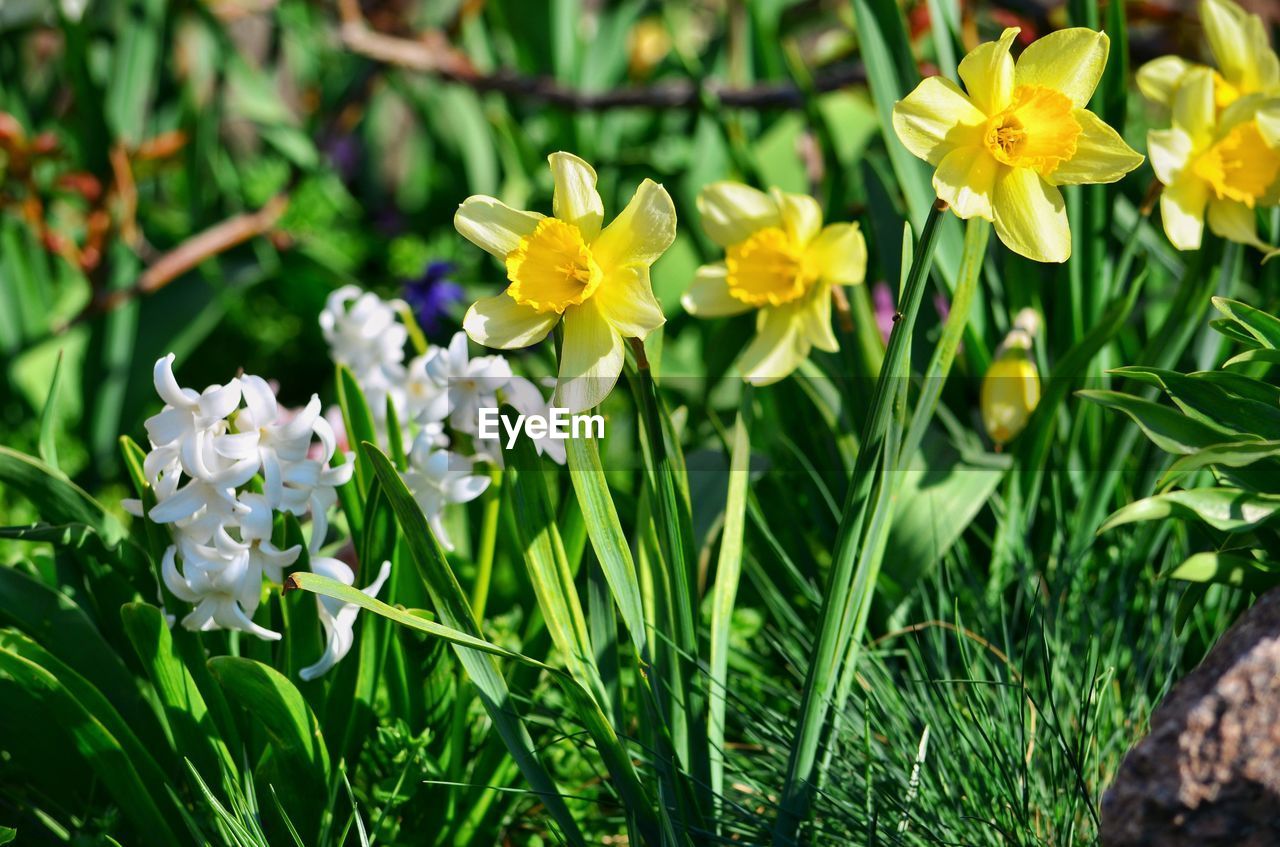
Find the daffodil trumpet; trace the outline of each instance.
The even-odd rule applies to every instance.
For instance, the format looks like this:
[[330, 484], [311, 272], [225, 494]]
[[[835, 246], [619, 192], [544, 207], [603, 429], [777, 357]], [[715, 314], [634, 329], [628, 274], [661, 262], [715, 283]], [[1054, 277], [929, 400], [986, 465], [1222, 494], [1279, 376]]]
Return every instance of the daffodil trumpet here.
[[482, 345], [502, 349], [526, 347], [543, 340], [556, 325], [564, 324], [558, 382], [552, 403], [575, 413], [600, 404], [615, 385], [624, 361], [623, 338], [644, 338], [666, 321], [651, 288], [650, 267], [674, 241], [676, 227], [675, 204], [662, 186], [648, 179], [642, 182], [629, 204], [608, 226], [604, 226], [603, 203], [596, 189], [597, 175], [588, 163], [570, 153], [558, 152], [548, 156], [554, 183], [553, 216], [513, 209], [491, 197], [473, 196], [462, 203], [453, 219], [459, 233], [503, 262], [509, 282], [503, 293], [476, 301], [465, 315], [464, 328], [471, 339]]
[[725, 250], [724, 261], [702, 266], [681, 301], [687, 312], [701, 318], [725, 317], [755, 311], [756, 335], [739, 358], [738, 366], [745, 380], [763, 386], [784, 379], [806, 360], [813, 348], [835, 353], [840, 348], [832, 327], [832, 295], [840, 286], [861, 284], [865, 277], [867, 256], [865, 241], [857, 223], [823, 224], [822, 209], [814, 198], [773, 189], [766, 192], [735, 182], [720, 182], [705, 187], [697, 199], [702, 225], [709, 238]]
[[966, 90], [942, 76], [928, 77], [894, 107], [893, 124], [898, 138], [914, 154], [935, 167], [933, 185], [937, 195], [963, 220], [979, 217], [993, 222], [999, 239], [1013, 251], [1036, 261], [1063, 262], [1071, 256], [1071, 236], [1061, 186], [1115, 182], [1144, 160], [1122, 140], [1118, 133], [1086, 108], [1106, 66], [1110, 42], [1105, 34], [1080, 27], [1051, 33], [1028, 46], [1015, 63], [1009, 48], [1020, 30], [1009, 27], [998, 41], [982, 44], [963, 59], [957, 70]]

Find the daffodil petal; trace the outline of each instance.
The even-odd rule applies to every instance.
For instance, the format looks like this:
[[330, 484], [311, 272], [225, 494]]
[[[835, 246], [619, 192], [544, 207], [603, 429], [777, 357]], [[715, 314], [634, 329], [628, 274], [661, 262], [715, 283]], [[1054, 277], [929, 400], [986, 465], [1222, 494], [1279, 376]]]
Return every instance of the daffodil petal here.
[[781, 217], [783, 227], [797, 244], [805, 245], [820, 231], [822, 224], [822, 211], [818, 202], [811, 196], [784, 192], [775, 190], [775, 198]]
[[1256, 212], [1240, 202], [1216, 199], [1209, 201], [1207, 219], [1211, 231], [1220, 236], [1235, 242], [1252, 246], [1264, 251], [1270, 251], [1270, 246], [1258, 239]]
[[808, 342], [803, 338], [802, 325], [798, 312], [800, 307], [792, 304], [779, 307], [763, 309], [759, 314], [756, 336], [743, 352], [739, 361], [739, 369], [746, 380], [755, 385], [768, 385], [776, 382], [791, 374], [808, 355]]
[[1209, 188], [1203, 181], [1193, 177], [1169, 183], [1160, 195], [1161, 218], [1164, 230], [1171, 244], [1178, 250], [1195, 250], [1201, 247], [1206, 205], [1209, 198]]
[[1104, 33], [1080, 27], [1052, 32], [1030, 44], [1018, 59], [1015, 68], [1015, 85], [1044, 86], [1061, 92], [1069, 98], [1077, 109], [1083, 109], [1090, 99], [1104, 71], [1109, 51], [1109, 37]]
[[1193, 152], [1193, 142], [1191, 136], [1185, 130], [1174, 128], [1148, 131], [1148, 151], [1153, 169], [1157, 178], [1163, 185], [1170, 186], [1176, 182], [1190, 162]]
[[986, 114], [993, 115], [1003, 111], [1009, 104], [1014, 86], [1014, 61], [1010, 52], [1010, 47], [1021, 28], [1011, 27], [1005, 29], [998, 40], [981, 44], [963, 58], [958, 67], [958, 72], [973, 103]]
[[1275, 84], [1280, 72], [1277, 58], [1270, 46], [1265, 27], [1258, 16], [1246, 12], [1235, 3], [1224, 0], [1203, 0], [1200, 6], [1201, 19], [1211, 51], [1224, 78], [1244, 91], [1253, 91]]
[[1002, 166], [982, 148], [963, 148], [952, 151], [939, 163], [933, 178], [933, 186], [938, 197], [948, 203], [958, 217], [966, 220], [975, 217], [993, 220], [992, 197], [995, 181]]
[[603, 203], [596, 188], [597, 178], [596, 172], [587, 162], [572, 154], [564, 152], [555, 152], [548, 157], [554, 181], [553, 213], [556, 218], [577, 225], [585, 242], [591, 243], [599, 233], [603, 219]]
[[538, 213], [514, 210], [493, 197], [477, 195], [467, 198], [459, 207], [454, 217], [455, 228], [462, 236], [501, 260], [517, 247], [523, 237], [533, 231], [544, 216]]
[[751, 306], [731, 296], [726, 281], [726, 266], [722, 263], [701, 266], [696, 272], [694, 281], [682, 296], [681, 303], [686, 312], [701, 318], [711, 318], [741, 314], [751, 309]]
[[599, 310], [594, 297], [581, 304], [566, 309], [564, 334], [558, 380], [551, 405], [567, 408], [570, 413], [581, 412], [599, 405], [609, 394], [622, 370], [625, 357], [622, 338]]
[[829, 286], [824, 285], [817, 288], [806, 303], [799, 316], [802, 323], [802, 331], [808, 343], [821, 350], [829, 352], [839, 351], [839, 345], [833, 330], [832, 321], [832, 300]]
[[626, 207], [600, 234], [591, 247], [594, 258], [607, 273], [611, 267], [637, 263], [649, 266], [668, 249], [674, 240], [676, 232], [676, 211], [670, 196], [662, 185], [646, 179], [641, 184]]
[[471, 305], [464, 318], [463, 326], [468, 336], [477, 343], [490, 348], [511, 349], [526, 347], [541, 341], [555, 325], [560, 316], [555, 312], [541, 313], [529, 306], [518, 303], [505, 292], [496, 296], [480, 299]]
[[1082, 109], [1073, 113], [1082, 130], [1077, 139], [1076, 153], [1072, 158], [1058, 166], [1050, 175], [1051, 182], [1058, 185], [1108, 183], [1115, 182], [1142, 163], [1143, 157], [1131, 148], [1114, 129], [1091, 112]]
[[1152, 102], [1162, 105], [1169, 105], [1183, 78], [1193, 65], [1179, 56], [1168, 55], [1146, 62], [1138, 71], [1136, 75], [1137, 84], [1142, 94]]
[[781, 215], [775, 199], [765, 192], [737, 182], [723, 181], [704, 186], [697, 199], [697, 207], [700, 214], [702, 226], [708, 237], [719, 246], [726, 247], [742, 242], [758, 230], [780, 225]]
[[839, 223], [826, 226], [808, 248], [808, 253], [822, 279], [832, 284], [855, 285], [864, 283], [867, 264], [867, 251], [865, 239], [857, 223]]
[[911, 153], [935, 166], [946, 154], [957, 148], [977, 145], [981, 140], [981, 135], [987, 116], [971, 102], [955, 83], [942, 77], [927, 77], [905, 98], [895, 104], [893, 111], [893, 126], [898, 137]]
[[1206, 68], [1194, 68], [1187, 74], [1175, 93], [1173, 98], [1171, 119], [1172, 125], [1187, 132], [1198, 147], [1208, 143], [1214, 131], [1217, 115], [1213, 89], [1214, 83], [1212, 70]]
[[605, 277], [593, 298], [606, 320], [624, 337], [644, 338], [666, 322], [661, 306], [654, 296], [648, 266], [641, 264], [616, 267]]
[[1036, 261], [1047, 262], [1065, 262], [1071, 255], [1071, 240], [1068, 220], [1064, 202], [1060, 190], [1046, 182], [1032, 170], [1024, 168], [1008, 168], [997, 178], [993, 198], [994, 221], [997, 234], [1003, 243], [1015, 252]]

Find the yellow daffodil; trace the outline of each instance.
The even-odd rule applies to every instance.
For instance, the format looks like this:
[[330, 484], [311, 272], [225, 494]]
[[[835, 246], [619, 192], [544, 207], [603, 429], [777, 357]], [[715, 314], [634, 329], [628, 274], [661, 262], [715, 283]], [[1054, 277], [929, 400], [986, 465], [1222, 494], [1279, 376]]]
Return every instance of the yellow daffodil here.
[[459, 206], [453, 223], [460, 234], [504, 263], [510, 284], [502, 294], [476, 301], [465, 314], [464, 329], [476, 343], [507, 350], [540, 342], [563, 318], [564, 333], [554, 405], [578, 412], [599, 404], [611, 391], [624, 365], [624, 338], [643, 338], [666, 321], [651, 288], [650, 267], [674, 241], [677, 220], [672, 200], [662, 186], [646, 178], [622, 213], [603, 229], [603, 203], [596, 189], [597, 175], [588, 163], [573, 155], [561, 152], [548, 157], [554, 180], [553, 217], [510, 208], [492, 197], [471, 196]]
[[1078, 27], [1051, 33], [1028, 46], [1015, 63], [1009, 49], [1019, 30], [1011, 27], [995, 42], [982, 44], [964, 58], [957, 69], [968, 93], [945, 77], [929, 77], [894, 108], [893, 121], [897, 136], [912, 153], [936, 167], [932, 186], [961, 219], [978, 217], [993, 221], [999, 238], [1013, 251], [1037, 261], [1061, 262], [1070, 257], [1071, 241], [1067, 215], [1059, 185], [1115, 182], [1142, 162], [1142, 156], [1130, 148], [1112, 128], [1085, 108], [1105, 68], [1110, 44], [1106, 34]]
[[864, 281], [867, 257], [865, 241], [856, 222], [822, 225], [822, 210], [814, 198], [773, 189], [767, 193], [739, 183], [723, 182], [706, 186], [697, 200], [703, 227], [712, 241], [726, 249], [725, 261], [701, 267], [681, 302], [689, 313], [706, 318], [735, 315], [756, 309], [756, 336], [743, 353], [738, 366], [748, 382], [761, 385], [777, 382], [794, 371], [814, 347], [831, 352], [839, 348], [831, 326], [831, 286], [860, 284]]
[[998, 349], [995, 359], [988, 369], [981, 386], [980, 407], [984, 427], [991, 439], [998, 445], [1006, 444], [1018, 435], [1026, 426], [1040, 399], [1040, 379], [1037, 367], [1029, 354], [1040, 323], [1038, 314], [1026, 308], [1015, 318], [1015, 325]]
[[1206, 217], [1211, 231], [1222, 237], [1268, 250], [1257, 236], [1255, 208], [1276, 203], [1277, 178], [1280, 174], [1280, 153], [1269, 144], [1256, 118], [1263, 99], [1256, 95], [1240, 98], [1219, 114], [1215, 105], [1215, 74], [1208, 67], [1192, 70], [1173, 95], [1171, 128], [1149, 131], [1148, 146], [1154, 171], [1164, 187], [1160, 203], [1163, 226], [1172, 244], [1181, 251], [1200, 248]]
[[[1216, 68], [1214, 92], [1216, 108], [1223, 109], [1243, 96], [1256, 93], [1267, 94], [1280, 91], [1280, 60], [1270, 45], [1266, 26], [1258, 15], [1247, 13], [1232, 0], [1203, 0], [1198, 8]], [[1164, 105], [1171, 105], [1176, 91], [1188, 78], [1189, 72], [1205, 67], [1172, 55], [1160, 57], [1147, 63], [1137, 72], [1138, 87], [1149, 100]]]

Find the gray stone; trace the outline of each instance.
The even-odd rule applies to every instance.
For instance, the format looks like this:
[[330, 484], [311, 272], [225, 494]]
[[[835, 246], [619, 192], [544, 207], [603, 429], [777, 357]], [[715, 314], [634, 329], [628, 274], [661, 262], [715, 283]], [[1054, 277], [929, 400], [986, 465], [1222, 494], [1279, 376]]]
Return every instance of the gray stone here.
[[1101, 841], [1104, 847], [1156, 846], [1165, 847], [1273, 847], [1280, 844], [1280, 588], [1263, 595], [1219, 641], [1198, 668], [1178, 683], [1152, 715], [1149, 735], [1130, 750], [1103, 801]]

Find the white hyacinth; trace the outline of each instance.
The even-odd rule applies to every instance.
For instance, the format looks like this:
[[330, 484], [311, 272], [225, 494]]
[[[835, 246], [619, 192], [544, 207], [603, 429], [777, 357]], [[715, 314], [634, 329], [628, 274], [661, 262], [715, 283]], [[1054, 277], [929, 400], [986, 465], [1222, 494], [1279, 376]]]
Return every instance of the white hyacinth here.
[[[300, 670], [298, 675], [305, 680], [313, 680], [326, 672], [349, 653], [354, 641], [354, 622], [360, 608], [357, 604], [343, 602], [326, 596], [317, 595], [317, 605], [320, 621], [326, 635], [326, 647], [320, 659], [314, 664]], [[350, 567], [338, 559], [325, 557], [318, 557], [311, 560], [311, 571], [331, 578], [349, 586], [354, 584], [354, 575]], [[389, 576], [391, 562], [383, 562], [376, 579], [361, 591], [371, 597], [376, 597]]]
[[[170, 528], [173, 539], [162, 560], [162, 580], [175, 597], [195, 607], [181, 622], [192, 630], [236, 629], [273, 641], [281, 635], [252, 621], [261, 599], [264, 577], [277, 584], [302, 553], [300, 544], [281, 550], [272, 541], [276, 513], [312, 516], [311, 551], [318, 551], [327, 533], [328, 511], [337, 501], [336, 488], [351, 479], [353, 462], [330, 468], [338, 446], [332, 426], [321, 414], [320, 398], [313, 396], [305, 408], [293, 414], [281, 409], [271, 385], [258, 376], [246, 375], [199, 392], [179, 386], [173, 374], [173, 354], [158, 360], [153, 373], [156, 390], [167, 405], [145, 423], [152, 448], [144, 461], [144, 471], [158, 502], [145, 516]], [[342, 657], [350, 647], [350, 613], [330, 615], [326, 608], [320, 615], [330, 642], [315, 671], [318, 675]], [[248, 482], [261, 475], [262, 493], [248, 490]], [[128, 501], [125, 506], [136, 515], [143, 514], [140, 501]]]
[[409, 467], [403, 473], [404, 480], [427, 519], [435, 537], [446, 550], [455, 549], [443, 523], [444, 508], [448, 505], [468, 502], [480, 496], [491, 482], [488, 476], [471, 473], [472, 460], [435, 447], [427, 434], [421, 434], [415, 441], [409, 456]]

